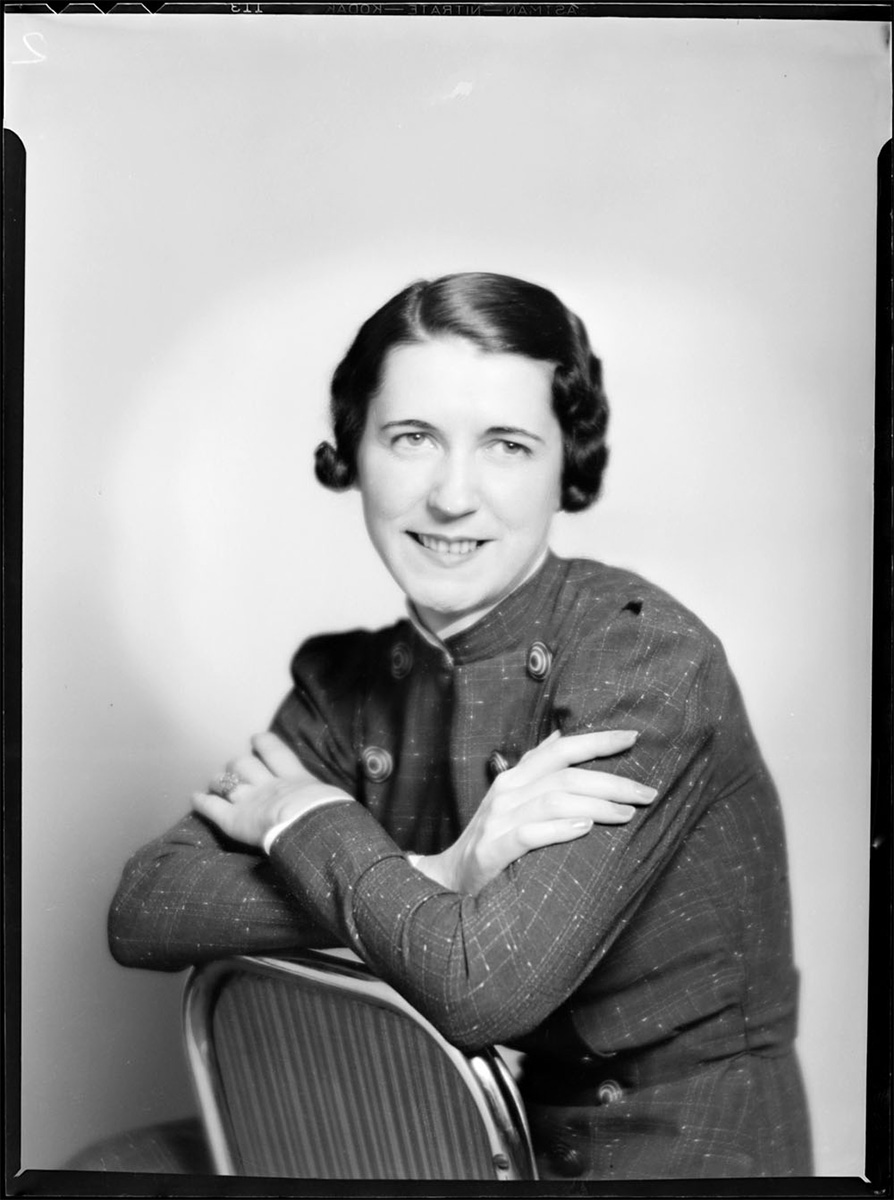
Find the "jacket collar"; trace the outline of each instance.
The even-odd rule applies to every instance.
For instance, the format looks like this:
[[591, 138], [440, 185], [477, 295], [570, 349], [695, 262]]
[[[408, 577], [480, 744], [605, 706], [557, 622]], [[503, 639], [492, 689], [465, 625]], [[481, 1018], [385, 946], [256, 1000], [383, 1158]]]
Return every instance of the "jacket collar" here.
[[544, 632], [546, 621], [554, 609], [557, 596], [566, 575], [567, 563], [549, 551], [540, 568], [528, 579], [474, 624], [442, 641], [422, 625], [409, 605], [409, 619], [420, 636], [431, 646], [445, 652], [453, 664], [462, 664], [488, 658], [527, 642]]

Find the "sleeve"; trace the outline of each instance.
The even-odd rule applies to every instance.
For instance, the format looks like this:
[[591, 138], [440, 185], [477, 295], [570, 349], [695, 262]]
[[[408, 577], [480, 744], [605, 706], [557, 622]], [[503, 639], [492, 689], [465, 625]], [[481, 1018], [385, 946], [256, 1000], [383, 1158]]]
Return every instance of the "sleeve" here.
[[[109, 945], [113, 956], [121, 965], [171, 971], [232, 954], [284, 953], [300, 948], [338, 945], [337, 937], [297, 903], [261, 853], [225, 837], [197, 814], [190, 814], [166, 833], [141, 849], [129, 859], [111, 906], [108, 922]], [[293, 687], [273, 718], [272, 727], [296, 752], [306, 767], [320, 779], [337, 785], [351, 795], [357, 791], [350, 745], [350, 687], [338, 685], [338, 664], [357, 659], [343, 648], [361, 635], [310, 639], [296, 654], [292, 664]], [[326, 805], [326, 810], [353, 805]]]
[[109, 944], [113, 957], [123, 966], [169, 971], [236, 954], [284, 954], [303, 948], [333, 946], [333, 935], [302, 912], [264, 858], [219, 834], [197, 814], [190, 814], [165, 834], [142, 848], [128, 861], [110, 909], [108, 923]]
[[624, 611], [606, 628], [582, 637], [553, 694], [553, 717], [565, 734], [605, 728], [635, 728], [641, 733], [634, 748], [621, 757], [593, 761], [591, 767], [630, 776], [659, 789], [659, 797], [624, 826], [597, 826], [582, 840], [529, 852], [474, 898], [448, 892], [416, 871], [370, 815], [358, 806], [336, 805], [330, 813], [313, 812], [279, 837], [270, 858], [291, 893], [322, 923], [416, 1005], [450, 1040], [468, 1050], [517, 1038], [537, 1027], [598, 965], [708, 804], [725, 787], [721, 767], [723, 738], [740, 725], [736, 691], [719, 645], [703, 630]]

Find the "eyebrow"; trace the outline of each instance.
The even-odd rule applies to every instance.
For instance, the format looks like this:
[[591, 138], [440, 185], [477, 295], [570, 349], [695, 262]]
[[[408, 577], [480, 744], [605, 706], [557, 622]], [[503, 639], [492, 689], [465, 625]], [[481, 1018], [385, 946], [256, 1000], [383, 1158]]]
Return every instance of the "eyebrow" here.
[[[490, 435], [497, 435], [511, 437], [525, 437], [533, 441], [543, 443], [544, 438], [522, 427], [500, 426], [491, 426], [485, 432]], [[410, 427], [429, 432], [435, 430], [436, 426], [428, 422], [417, 419], [390, 420], [381, 426], [382, 430], [399, 427], [403, 428]]]
[[543, 442], [543, 438], [530, 431], [520, 427], [498, 426], [492, 426], [486, 431], [489, 433], [510, 436], [516, 436], [520, 435], [538, 442]]

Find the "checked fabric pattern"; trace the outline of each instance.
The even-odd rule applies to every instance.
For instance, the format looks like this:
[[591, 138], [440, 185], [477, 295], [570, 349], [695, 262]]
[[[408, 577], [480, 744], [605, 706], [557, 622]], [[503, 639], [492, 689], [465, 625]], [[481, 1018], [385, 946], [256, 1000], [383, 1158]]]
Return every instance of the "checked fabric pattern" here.
[[[272, 724], [312, 770], [357, 798], [311, 811], [274, 840], [269, 862], [217, 837], [194, 816], [135, 856], [126, 870], [110, 919], [113, 947], [120, 961], [168, 969], [232, 953], [273, 953], [300, 945], [347, 944], [463, 1050], [502, 1041], [526, 1049], [531, 1070], [522, 1087], [548, 1176], [555, 1149], [571, 1146], [588, 1179], [809, 1174], [810, 1156], [806, 1111], [793, 1044], [798, 983], [792, 957], [786, 853], [780, 807], [720, 644], [699, 620], [665, 593], [634, 575], [585, 560], [550, 558], [536, 575], [474, 626], [437, 646], [410, 624], [312, 639], [294, 657], [293, 686]], [[576, 842], [530, 852], [475, 898], [448, 893], [409, 866], [405, 852], [432, 853], [453, 841], [487, 791], [495, 751], [510, 765], [556, 728], [565, 734], [612, 728], [639, 730], [633, 749], [591, 765], [655, 786], [660, 797], [624, 826], [598, 827]], [[586, 1096], [586, 1063], [616, 1058], [620, 1076], [609, 1091]]]

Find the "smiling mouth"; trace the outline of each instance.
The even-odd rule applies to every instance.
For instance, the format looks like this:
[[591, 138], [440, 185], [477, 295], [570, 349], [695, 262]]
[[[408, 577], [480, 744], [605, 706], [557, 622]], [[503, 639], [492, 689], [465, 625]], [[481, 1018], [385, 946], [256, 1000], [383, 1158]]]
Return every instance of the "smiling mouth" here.
[[474, 553], [478, 548], [486, 544], [485, 540], [455, 538], [451, 539], [408, 531], [410, 537], [426, 549], [438, 554], [456, 558], [467, 557]]

